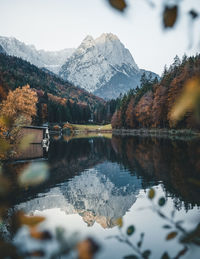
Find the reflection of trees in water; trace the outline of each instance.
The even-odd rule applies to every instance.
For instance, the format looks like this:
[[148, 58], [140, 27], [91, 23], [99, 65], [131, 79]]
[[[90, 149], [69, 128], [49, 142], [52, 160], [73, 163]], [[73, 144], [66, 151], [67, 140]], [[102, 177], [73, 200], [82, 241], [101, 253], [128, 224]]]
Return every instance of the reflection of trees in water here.
[[[184, 203], [186, 210], [192, 206], [200, 203], [199, 198], [199, 186], [192, 183], [191, 179], [199, 179], [200, 163], [199, 159], [200, 151], [199, 141], [174, 141], [167, 139], [132, 137], [127, 137], [113, 136], [112, 140], [104, 138], [73, 139], [68, 142], [60, 141], [52, 141], [49, 152], [50, 177], [45, 183], [34, 190], [32, 189], [26, 190], [26, 194], [18, 195], [20, 201], [33, 198], [39, 192], [48, 192], [49, 189], [72, 178], [81, 174], [86, 169], [95, 167], [107, 161], [117, 163], [121, 166], [122, 170], [127, 169], [129, 175], [135, 176], [141, 179], [141, 188], [147, 188], [160, 182], [163, 182], [166, 195], [172, 196], [178, 209]], [[118, 176], [117, 178], [108, 168], [107, 173], [105, 166], [104, 173], [108, 179], [116, 184], [122, 183], [122, 179]]]
[[[200, 152], [199, 141], [173, 141], [169, 139], [148, 138], [130, 137], [120, 137], [114, 136], [112, 139], [112, 145], [117, 155], [117, 160], [120, 160], [132, 173], [136, 173], [138, 176], [143, 178], [143, 182], [152, 180], [157, 181], [163, 181], [166, 192], [170, 192], [170, 196], [177, 198], [184, 202], [186, 209], [189, 209], [191, 205], [199, 204], [199, 187], [197, 184], [193, 184], [193, 179], [200, 179], [200, 165], [199, 158]], [[183, 204], [178, 199], [174, 199], [177, 208]]]
[[91, 168], [95, 165], [107, 160], [112, 162], [116, 162], [129, 170], [132, 175], [142, 178], [142, 185], [144, 189], [151, 184], [155, 184], [161, 181], [164, 182], [164, 187], [167, 195], [174, 197], [174, 201], [177, 207], [181, 206], [183, 200], [186, 209], [189, 209], [191, 205], [199, 204], [199, 190], [198, 185], [194, 185], [191, 181], [191, 179], [199, 179], [200, 165], [199, 154], [200, 156], [200, 146], [198, 140], [184, 141], [178, 140], [174, 141], [169, 139], [130, 137], [113, 136], [112, 140], [103, 138], [81, 139], [76, 139], [72, 140], [67, 143], [61, 141], [53, 143], [49, 158], [50, 163], [52, 166], [52, 171], [61, 174], [61, 171], [66, 177], [66, 172], [71, 177], [78, 174], [87, 168]]

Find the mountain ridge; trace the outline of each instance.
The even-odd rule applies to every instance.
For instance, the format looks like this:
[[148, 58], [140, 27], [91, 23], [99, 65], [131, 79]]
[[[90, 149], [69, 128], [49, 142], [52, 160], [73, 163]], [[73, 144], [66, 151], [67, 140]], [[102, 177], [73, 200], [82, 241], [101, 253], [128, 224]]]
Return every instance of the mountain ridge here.
[[51, 72], [58, 73], [59, 70], [61, 66], [72, 53], [74, 50], [73, 48], [65, 49], [57, 51], [46, 51], [41, 49], [39, 50], [38, 51], [34, 45], [28, 45], [18, 40], [14, 37], [8, 37], [0, 36], [0, 45], [8, 55], [15, 56], [23, 59], [40, 68], [44, 67], [45, 68], [51, 71]]
[[58, 51], [53, 51], [37, 50], [34, 45], [28, 45], [20, 41], [13, 37], [6, 37], [0, 36], [0, 53], [21, 58], [42, 69], [43, 71], [48, 72], [53, 76], [53, 73], [72, 85], [90, 92], [100, 97], [100, 98], [109, 99], [117, 98], [121, 93], [123, 94], [133, 88], [140, 86], [140, 80], [143, 73], [151, 74], [152, 78], [160, 76], [152, 72], [140, 69], [136, 63], [130, 52], [119, 39], [117, 36], [111, 33], [104, 33], [95, 39], [91, 35], [86, 36], [77, 49], [66, 49]]
[[152, 73], [152, 77], [158, 77], [158, 75], [150, 71], [140, 70], [130, 52], [119, 39], [117, 36], [111, 33], [103, 33], [101, 36], [95, 39], [91, 35], [86, 36], [79, 46], [67, 60], [65, 64], [60, 68], [59, 76], [75, 85], [85, 89], [105, 99], [117, 98], [120, 93], [126, 93], [130, 88], [135, 88], [140, 85], [140, 78], [143, 73]]

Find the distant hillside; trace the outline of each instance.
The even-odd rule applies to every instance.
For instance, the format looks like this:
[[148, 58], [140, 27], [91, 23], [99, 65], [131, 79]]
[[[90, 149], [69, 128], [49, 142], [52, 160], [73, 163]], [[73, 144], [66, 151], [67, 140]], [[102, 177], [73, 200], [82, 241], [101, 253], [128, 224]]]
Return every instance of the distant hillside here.
[[[67, 82], [65, 82], [61, 79], [52, 73], [43, 70], [33, 65], [28, 62], [16, 57], [10, 56], [0, 53], [0, 84], [1, 88], [0, 94], [5, 95], [9, 90], [13, 90], [20, 86], [24, 85], [29, 84], [31, 88], [36, 88], [34, 89], [42, 90], [59, 97], [63, 97], [79, 103], [93, 105], [97, 105], [105, 102], [101, 98], [97, 97], [90, 93], [82, 89], [75, 87], [71, 84]], [[0, 96], [0, 101], [3, 97]]]
[[[0, 44], [6, 53], [9, 55], [21, 58], [35, 65], [40, 68], [44, 67], [55, 73], [58, 73], [62, 65], [66, 62], [67, 58], [71, 55], [74, 50], [73, 48], [68, 48], [61, 50], [57, 51], [53, 51], [37, 50], [34, 45], [28, 45], [20, 41], [13, 37], [6, 37], [0, 36]], [[0, 50], [1, 52], [1, 47]]]
[[[200, 54], [195, 55], [197, 56], [191, 57], [184, 56], [182, 60], [180, 60], [177, 55], [174, 59], [174, 63], [169, 68], [165, 68], [164, 72], [159, 82], [145, 76], [141, 77], [141, 87], [124, 95], [119, 101], [118, 108], [112, 118], [112, 128], [127, 128], [131, 129], [142, 128], [169, 128], [186, 129], [184, 128], [193, 129], [200, 129], [199, 110], [199, 89], [200, 61]], [[182, 107], [186, 107], [186, 113], [175, 123], [171, 115], [174, 105], [182, 94], [183, 89], [186, 89], [184, 85], [187, 85], [187, 95], [185, 95], [184, 99], [181, 103]]]

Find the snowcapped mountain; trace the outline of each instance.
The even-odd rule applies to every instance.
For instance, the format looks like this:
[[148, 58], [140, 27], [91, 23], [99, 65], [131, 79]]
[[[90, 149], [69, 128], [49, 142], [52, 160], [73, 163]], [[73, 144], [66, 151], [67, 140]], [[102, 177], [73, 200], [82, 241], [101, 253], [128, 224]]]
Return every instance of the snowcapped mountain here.
[[1, 53], [1, 49], [9, 55], [19, 57], [25, 60], [38, 67], [43, 67], [57, 74], [61, 67], [74, 50], [75, 49], [66, 49], [58, 51], [50, 51], [38, 50], [32, 45], [26, 45], [25, 43], [21, 42], [13, 37], [4, 37], [0, 36], [0, 51]]
[[91, 36], [87, 36], [82, 42], [78, 48], [76, 49], [71, 48], [58, 51], [52, 51], [38, 50], [32, 45], [27, 45], [13, 37], [4, 37], [0, 36], [0, 53], [6, 53], [9, 55], [18, 57], [23, 59], [40, 68], [47, 69], [52, 72], [59, 75], [63, 79], [78, 87], [80, 87], [102, 98], [109, 99], [118, 97], [120, 93], [125, 93], [130, 89], [140, 85], [140, 81], [141, 75], [145, 72], [147, 75], [152, 74], [153, 78], [159, 75], [146, 70], [139, 69], [130, 52], [121, 42], [116, 35], [109, 33], [103, 33], [101, 36], [95, 39]]
[[[103, 98], [114, 98], [118, 97], [120, 93], [124, 93], [140, 84], [141, 73], [145, 72], [139, 69], [128, 49], [126, 49], [117, 36], [111, 33], [103, 33], [101, 36], [94, 40], [92, 36], [87, 36], [80, 45], [67, 60], [65, 64], [61, 68], [59, 75], [65, 80], [67, 80], [75, 85], [85, 89]], [[155, 76], [154, 72], [152, 76]]]

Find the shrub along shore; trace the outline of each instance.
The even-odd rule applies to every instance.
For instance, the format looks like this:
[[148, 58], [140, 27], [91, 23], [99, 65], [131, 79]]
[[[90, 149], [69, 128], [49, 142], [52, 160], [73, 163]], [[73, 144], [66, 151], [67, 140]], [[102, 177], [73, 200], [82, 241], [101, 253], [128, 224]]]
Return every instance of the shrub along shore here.
[[175, 136], [190, 137], [200, 137], [200, 132], [189, 129], [166, 129], [168, 128], [161, 129], [157, 128], [149, 129], [145, 128], [142, 128], [138, 129], [113, 129], [112, 132], [115, 135], [122, 135], [141, 136], [153, 136], [157, 137], [162, 136], [167, 136], [171, 137]]

